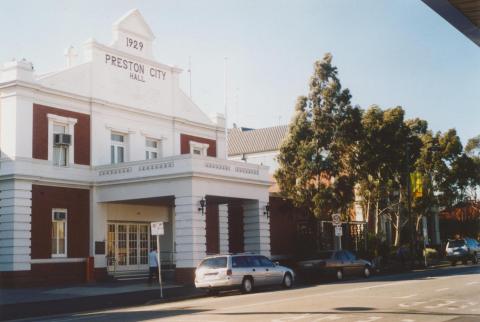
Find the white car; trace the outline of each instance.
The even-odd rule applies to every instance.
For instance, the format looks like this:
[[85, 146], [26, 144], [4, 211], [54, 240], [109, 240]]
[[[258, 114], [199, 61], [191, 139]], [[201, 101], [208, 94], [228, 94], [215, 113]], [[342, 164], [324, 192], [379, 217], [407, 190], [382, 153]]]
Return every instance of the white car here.
[[259, 287], [273, 285], [280, 285], [286, 288], [292, 288], [294, 280], [294, 272], [289, 268], [277, 265], [265, 256], [253, 254], [228, 254], [222, 255], [209, 256], [202, 261], [197, 268], [195, 274], [195, 286], [200, 289], [206, 289], [211, 293], [215, 293], [221, 290], [235, 289], [239, 289], [244, 293], [248, 293], [252, 292], [254, 288]]

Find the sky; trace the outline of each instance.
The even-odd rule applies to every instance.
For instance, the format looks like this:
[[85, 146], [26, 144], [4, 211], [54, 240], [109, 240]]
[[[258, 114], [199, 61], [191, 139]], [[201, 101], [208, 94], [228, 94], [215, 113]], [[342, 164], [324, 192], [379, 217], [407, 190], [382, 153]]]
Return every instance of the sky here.
[[[308, 82], [313, 70], [313, 63], [329, 51], [333, 56], [333, 64], [337, 66], [343, 87], [349, 88], [352, 94], [352, 104], [365, 108], [375, 103], [383, 108], [402, 106], [406, 111], [408, 119], [417, 117], [427, 120], [432, 130], [441, 132], [454, 127], [464, 143], [470, 138], [480, 134], [480, 48], [419, 0], [302, 0], [290, 1], [274, 0], [158, 0], [152, 1], [114, 0], [24, 1], [0, 0], [0, 63], [23, 58], [32, 61], [38, 74], [62, 69], [65, 65], [64, 50], [72, 45], [79, 50], [84, 42], [91, 37], [104, 44], [111, 42], [111, 25], [132, 8], [138, 8], [155, 34], [154, 53], [157, 61], [187, 69], [190, 58], [192, 74], [192, 98], [206, 114], [224, 113], [224, 58], [227, 57], [227, 90], [228, 124], [255, 128], [265, 127], [288, 123], [292, 116], [297, 96], [308, 94]], [[185, 71], [180, 80], [182, 87], [189, 93], [188, 77]]]

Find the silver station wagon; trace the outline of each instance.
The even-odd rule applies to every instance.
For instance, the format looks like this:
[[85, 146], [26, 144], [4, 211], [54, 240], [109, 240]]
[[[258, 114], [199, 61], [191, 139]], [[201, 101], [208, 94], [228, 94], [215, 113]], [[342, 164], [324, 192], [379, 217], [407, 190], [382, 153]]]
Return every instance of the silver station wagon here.
[[290, 269], [286, 267], [280, 266], [270, 260], [266, 256], [251, 254], [229, 254], [221, 255], [209, 256], [202, 261], [197, 268], [195, 274], [195, 287], [202, 289], [207, 289], [209, 293], [214, 294], [220, 290], [239, 289], [244, 293], [252, 292], [254, 288], [259, 287], [273, 285], [280, 285], [286, 288], [291, 288], [294, 281], [294, 272]]

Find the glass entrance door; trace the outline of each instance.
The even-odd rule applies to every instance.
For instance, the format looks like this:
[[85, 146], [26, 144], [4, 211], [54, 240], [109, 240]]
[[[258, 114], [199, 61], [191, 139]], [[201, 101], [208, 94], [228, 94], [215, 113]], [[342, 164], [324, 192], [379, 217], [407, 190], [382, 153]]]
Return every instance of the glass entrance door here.
[[117, 271], [140, 270], [148, 270], [148, 247], [150, 240], [149, 224], [127, 223], [108, 223], [107, 232], [107, 261], [108, 271], [113, 272]]

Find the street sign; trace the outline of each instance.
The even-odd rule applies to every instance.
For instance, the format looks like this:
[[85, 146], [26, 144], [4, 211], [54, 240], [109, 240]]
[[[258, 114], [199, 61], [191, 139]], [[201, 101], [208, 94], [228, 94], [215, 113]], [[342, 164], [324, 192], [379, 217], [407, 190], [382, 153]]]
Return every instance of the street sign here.
[[164, 227], [163, 222], [151, 222], [151, 235], [164, 235]]
[[337, 226], [341, 224], [341, 218], [340, 214], [333, 214], [332, 217], [332, 221], [333, 225]]
[[335, 236], [341, 236], [343, 235], [342, 226], [338, 225], [336, 226], [335, 227]]

